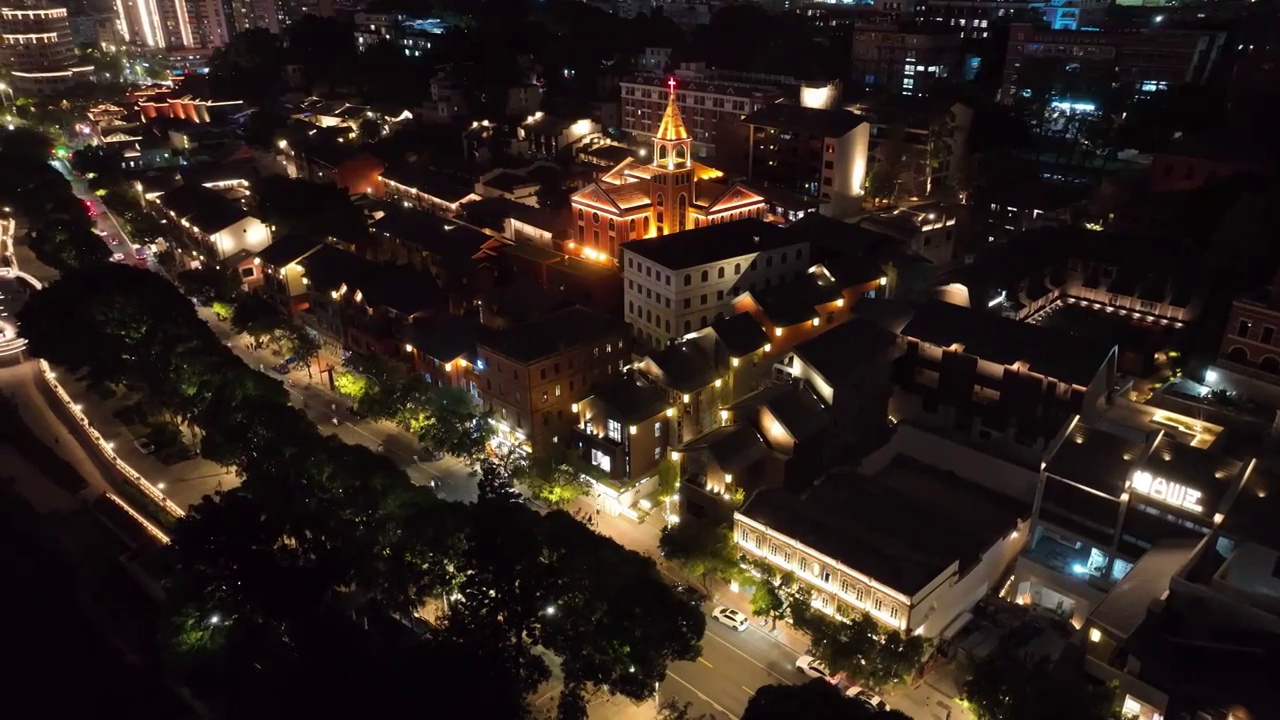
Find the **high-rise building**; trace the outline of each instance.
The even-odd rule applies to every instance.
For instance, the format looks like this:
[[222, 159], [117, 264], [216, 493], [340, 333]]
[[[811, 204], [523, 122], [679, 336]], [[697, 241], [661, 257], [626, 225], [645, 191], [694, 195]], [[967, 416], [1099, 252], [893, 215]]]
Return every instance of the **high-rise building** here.
[[896, 26], [884, 25], [859, 25], [854, 32], [852, 74], [854, 82], [868, 89], [880, 88], [899, 94], [926, 96], [935, 79], [958, 76], [962, 63], [961, 34], [957, 28], [940, 24], [903, 23]]
[[67, 9], [61, 7], [47, 8], [0, 8], [0, 63], [9, 70], [11, 90], [20, 95], [51, 95], [80, 80], [88, 79], [93, 67], [79, 61], [72, 38]]
[[120, 38], [126, 44], [147, 48], [190, 47], [197, 45], [190, 20], [187, 0], [115, 0], [115, 13]]

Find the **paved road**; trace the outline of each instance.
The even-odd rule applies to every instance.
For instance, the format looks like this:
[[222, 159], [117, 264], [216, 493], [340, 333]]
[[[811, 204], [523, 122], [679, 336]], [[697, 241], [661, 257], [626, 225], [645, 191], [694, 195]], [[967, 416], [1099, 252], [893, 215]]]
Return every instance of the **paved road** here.
[[[692, 703], [692, 710], [718, 718], [734, 720], [740, 718], [755, 689], [766, 684], [808, 681], [794, 666], [798, 653], [754, 626], [739, 634], [709, 620], [703, 643], [703, 656], [697, 662], [673, 664], [658, 693], [661, 698], [673, 697]], [[305, 373], [291, 373], [295, 385], [287, 388], [295, 404], [306, 412], [326, 434], [336, 434], [346, 442], [382, 450], [401, 464], [415, 484], [435, 483], [436, 493], [448, 500], [473, 502], [477, 495], [476, 480], [470, 469], [450, 458], [436, 462], [417, 462], [415, 456], [421, 453], [414, 438], [390, 424], [352, 418], [335, 394], [322, 386], [318, 376], [309, 382]], [[136, 261], [133, 245], [113, 214], [94, 197], [83, 180], [76, 178], [65, 169], [77, 195], [93, 203], [98, 213], [95, 224], [114, 239], [111, 250], [124, 256], [126, 262], [156, 270], [153, 259]], [[200, 312], [222, 340], [251, 367], [262, 367], [269, 376], [284, 381], [269, 369], [280, 358], [247, 349], [243, 339], [205, 309]], [[599, 528], [624, 545], [653, 556], [654, 540], [630, 521], [620, 518], [602, 520]], [[736, 596], [726, 602], [746, 612], [748, 608], [745, 596]], [[926, 690], [908, 691], [907, 695], [921, 695], [917, 703], [923, 710]], [[46, 419], [58, 417], [46, 407], [41, 413]], [[340, 424], [332, 425], [335, 403]], [[904, 709], [916, 703], [903, 701]], [[0, 373], [0, 381], [12, 382]], [[184, 499], [187, 506], [196, 501]]]
[[693, 703], [693, 711], [711, 714], [718, 718], [739, 718], [756, 689], [764, 685], [807, 681], [795, 668], [796, 653], [755, 627], [739, 633], [708, 619], [708, 630], [702, 641], [703, 655], [697, 662], [673, 664], [660, 691], [662, 697], [676, 697]]

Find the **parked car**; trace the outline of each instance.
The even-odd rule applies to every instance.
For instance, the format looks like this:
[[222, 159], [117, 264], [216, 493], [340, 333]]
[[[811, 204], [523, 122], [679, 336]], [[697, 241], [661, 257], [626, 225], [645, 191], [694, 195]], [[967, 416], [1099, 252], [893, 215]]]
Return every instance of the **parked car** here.
[[806, 655], [801, 655], [796, 662], [796, 668], [810, 678], [819, 678], [833, 684], [837, 682], [833, 675], [825, 664], [812, 656]]
[[124, 254], [115, 251], [112, 255], [112, 260], [116, 262], [120, 262], [125, 260]]
[[749, 624], [747, 616], [738, 610], [722, 606], [718, 606], [711, 612], [711, 618], [725, 625], [738, 632], [744, 632], [747, 628]]
[[134, 439], [134, 446], [141, 452], [145, 454], [152, 454], [155, 450], [155, 446], [146, 438]]
[[845, 692], [845, 697], [859, 701], [865, 704], [875, 711], [886, 711], [891, 709], [885, 701], [873, 692], [860, 686], [854, 686]]
[[687, 584], [678, 584], [673, 586], [673, 591], [680, 597], [696, 606], [701, 606], [706, 600], [706, 596], [703, 592], [692, 586]]
[[280, 363], [271, 367], [272, 370], [277, 373], [281, 375], [288, 375], [291, 369], [288, 363]]

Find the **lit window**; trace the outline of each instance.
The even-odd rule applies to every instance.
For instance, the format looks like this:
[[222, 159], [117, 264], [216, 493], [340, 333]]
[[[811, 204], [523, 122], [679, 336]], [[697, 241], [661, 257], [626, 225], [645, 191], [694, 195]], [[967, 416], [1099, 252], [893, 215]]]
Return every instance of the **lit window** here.
[[622, 425], [617, 421], [610, 418], [607, 422], [607, 436], [612, 440], [616, 442], [621, 442], [622, 432]]
[[560, 398], [561, 394], [561, 385], [557, 384], [555, 387], [555, 396]]
[[660, 421], [654, 423], [654, 437], [660, 437], [661, 435], [662, 422]]

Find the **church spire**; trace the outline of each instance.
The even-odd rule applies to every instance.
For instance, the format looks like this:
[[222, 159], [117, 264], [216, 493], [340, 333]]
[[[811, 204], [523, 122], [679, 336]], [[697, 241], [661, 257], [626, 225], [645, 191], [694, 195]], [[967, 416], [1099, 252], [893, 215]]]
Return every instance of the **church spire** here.
[[672, 141], [689, 139], [689, 135], [686, 129], [681, 115], [676, 103], [675, 78], [670, 78], [667, 83], [669, 87], [669, 100], [656, 136], [658, 140]]

